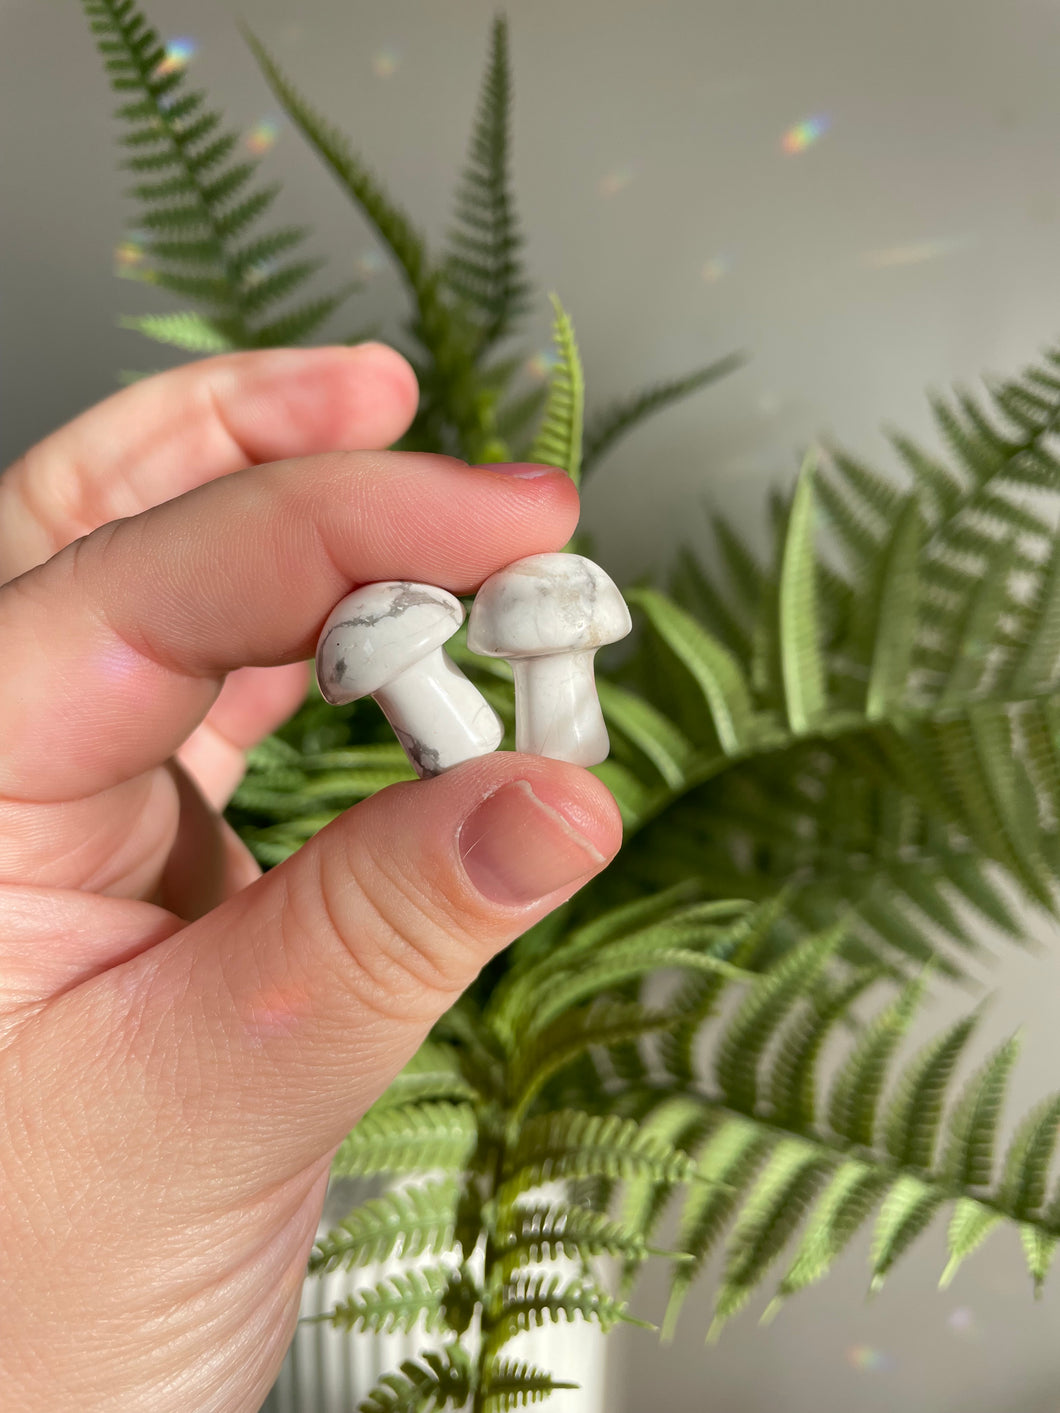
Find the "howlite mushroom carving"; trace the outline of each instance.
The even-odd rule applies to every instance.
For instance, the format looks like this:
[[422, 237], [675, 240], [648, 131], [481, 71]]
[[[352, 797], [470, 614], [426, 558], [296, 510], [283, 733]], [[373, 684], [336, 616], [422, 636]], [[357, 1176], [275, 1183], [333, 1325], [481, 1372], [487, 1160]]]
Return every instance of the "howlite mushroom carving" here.
[[503, 737], [503, 724], [485, 699], [442, 649], [457, 630], [465, 614], [459, 599], [446, 591], [429, 585], [404, 581], [388, 581], [362, 586], [338, 602], [321, 631], [316, 652], [316, 675], [323, 697], [334, 705], [372, 696], [382, 709], [419, 777], [433, 777], [461, 762], [494, 751]]
[[509, 660], [514, 675], [516, 710], [516, 749], [586, 766], [602, 763], [609, 753], [609, 740], [596, 691], [593, 663], [598, 648], [624, 638], [633, 628], [629, 610], [616, 585], [600, 567], [584, 557], [569, 553], [543, 553], [519, 560], [485, 580], [475, 599], [468, 620], [468, 646], [476, 653]]

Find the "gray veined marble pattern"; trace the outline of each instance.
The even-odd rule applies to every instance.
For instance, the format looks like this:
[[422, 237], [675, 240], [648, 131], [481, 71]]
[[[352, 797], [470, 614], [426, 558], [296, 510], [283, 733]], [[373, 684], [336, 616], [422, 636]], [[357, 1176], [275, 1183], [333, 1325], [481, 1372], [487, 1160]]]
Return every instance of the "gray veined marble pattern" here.
[[387, 581], [363, 586], [340, 600], [320, 631], [316, 655], [316, 675], [323, 697], [335, 705], [371, 696], [378, 702], [418, 775], [430, 778], [466, 760], [495, 751], [503, 736], [503, 724], [484, 698], [442, 649], [463, 622], [464, 609], [456, 597], [441, 588], [407, 581]]
[[598, 648], [624, 638], [633, 628], [628, 608], [616, 585], [599, 566], [582, 556], [566, 553], [546, 553], [519, 560], [490, 577], [480, 588], [469, 617], [468, 644], [473, 652], [509, 660], [513, 670], [516, 698], [516, 749], [586, 766], [602, 763], [609, 753], [609, 741], [596, 690], [593, 663]]

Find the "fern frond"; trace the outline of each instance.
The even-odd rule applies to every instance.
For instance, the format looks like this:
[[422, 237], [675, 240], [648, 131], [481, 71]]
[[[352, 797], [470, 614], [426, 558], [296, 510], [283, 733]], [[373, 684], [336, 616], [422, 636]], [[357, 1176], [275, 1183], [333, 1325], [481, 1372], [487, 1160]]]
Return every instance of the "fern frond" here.
[[778, 608], [779, 622], [779, 642], [787, 717], [793, 733], [798, 736], [812, 729], [824, 712], [826, 696], [825, 668], [817, 606], [817, 563], [814, 539], [812, 462], [807, 460], [800, 475], [792, 503], [786, 531], [780, 571]]
[[796, 1002], [816, 978], [842, 939], [842, 930], [838, 928], [808, 939], [748, 988], [747, 996], [723, 1032], [716, 1053], [715, 1073], [722, 1091], [733, 1106], [742, 1110], [755, 1107], [759, 1084], [758, 1069], [760, 1059], [773, 1036]]
[[235, 133], [222, 131], [220, 113], [206, 107], [204, 91], [187, 89], [183, 72], [159, 73], [165, 51], [158, 35], [137, 6], [120, 0], [81, 0], [113, 88], [127, 98], [115, 115], [126, 127], [122, 141], [131, 153], [123, 165], [148, 179], [135, 181], [127, 193], [140, 205], [135, 224], [148, 234], [145, 265], [131, 276], [195, 300], [204, 306], [203, 312], [140, 317], [121, 322], [158, 341], [194, 352], [216, 353], [231, 348], [255, 348], [296, 341], [316, 329], [324, 318], [311, 319], [310, 308], [330, 312], [348, 296], [349, 288], [326, 300], [263, 323], [261, 317], [319, 270], [321, 261], [275, 266], [259, 279], [258, 268], [305, 239], [306, 231], [289, 228], [255, 238], [259, 256], [249, 263], [241, 255], [235, 239], [259, 221], [279, 191], [278, 183], [252, 188], [260, 164], [253, 160], [228, 161], [239, 139]]
[[506, 1280], [521, 1266], [566, 1258], [577, 1260], [599, 1255], [616, 1256], [627, 1262], [641, 1263], [649, 1253], [647, 1242], [641, 1233], [604, 1214], [576, 1204], [556, 1202], [549, 1204], [528, 1204], [514, 1209], [501, 1231], [501, 1273]]
[[[433, 264], [424, 239], [406, 215], [386, 194], [375, 176], [338, 130], [325, 120], [300, 94], [256, 36], [244, 25], [243, 32], [265, 77], [280, 104], [373, 227], [397, 264], [415, 308], [409, 331], [430, 357], [429, 365], [417, 369], [423, 397], [420, 413], [410, 435], [417, 444], [424, 439], [432, 451], [453, 449], [470, 460], [486, 459], [496, 439], [492, 422], [492, 399], [482, 399], [475, 375], [475, 334], [458, 306], [447, 300], [442, 268]], [[455, 440], [452, 447], [444, 443], [447, 426]]]
[[506, 1154], [500, 1201], [503, 1207], [512, 1203], [523, 1193], [551, 1179], [604, 1176], [620, 1178], [646, 1173], [660, 1181], [673, 1183], [691, 1179], [695, 1172], [695, 1162], [656, 1134], [643, 1132], [635, 1121], [622, 1119], [618, 1114], [596, 1115], [573, 1111], [561, 1111], [536, 1115], [525, 1122]]
[[480, 1392], [483, 1413], [506, 1413], [510, 1410], [529, 1406], [546, 1400], [557, 1390], [579, 1388], [577, 1384], [559, 1381], [546, 1371], [524, 1361], [498, 1360], [493, 1364]]
[[658, 591], [650, 588], [640, 588], [627, 593], [627, 600], [644, 611], [653, 628], [691, 675], [703, 693], [720, 746], [725, 753], [734, 756], [749, 748], [754, 738], [753, 711], [749, 685], [739, 662], [693, 618]]
[[443, 1301], [452, 1277], [452, 1271], [440, 1267], [420, 1267], [388, 1277], [373, 1286], [354, 1292], [330, 1311], [320, 1316], [306, 1317], [305, 1323], [326, 1322], [343, 1329], [380, 1333], [389, 1333], [400, 1330], [408, 1334], [420, 1320], [427, 1331], [440, 1327], [443, 1321]]
[[511, 331], [517, 319], [529, 309], [530, 286], [523, 273], [519, 253], [524, 240], [519, 233], [509, 169], [511, 88], [507, 20], [498, 15], [493, 22], [490, 55], [471, 139], [468, 160], [456, 198], [457, 223], [450, 233], [450, 253], [444, 267], [448, 283], [473, 311], [481, 327], [477, 351], [479, 358]]
[[459, 1191], [457, 1184], [451, 1181], [429, 1181], [421, 1185], [409, 1186], [370, 1200], [352, 1212], [335, 1228], [317, 1240], [310, 1255], [308, 1267], [310, 1275], [361, 1266], [397, 1255], [409, 1259], [426, 1252], [437, 1254], [450, 1248], [454, 1232]]
[[776, 1144], [759, 1178], [746, 1197], [729, 1241], [728, 1258], [717, 1298], [710, 1336], [715, 1338], [723, 1324], [743, 1307], [762, 1280], [767, 1270], [804, 1219], [811, 1203], [831, 1167], [830, 1160], [811, 1144], [787, 1138]]
[[594, 416], [586, 425], [582, 458], [582, 476], [587, 475], [601, 458], [623, 437], [649, 417], [736, 371], [748, 361], [743, 353], [734, 353], [714, 361], [684, 376], [664, 381], [613, 403]]
[[584, 378], [573, 326], [558, 297], [554, 294], [550, 296], [554, 312], [553, 337], [558, 359], [550, 374], [548, 394], [543, 418], [529, 453], [530, 461], [556, 466], [566, 470], [577, 486], [580, 478], [582, 427], [584, 404]]
[[494, 1308], [484, 1317], [484, 1342], [487, 1360], [518, 1334], [552, 1323], [572, 1322], [578, 1318], [598, 1324], [606, 1332], [618, 1323], [628, 1323], [651, 1329], [651, 1325], [627, 1315], [625, 1303], [614, 1299], [594, 1283], [584, 1280], [565, 1281], [561, 1275], [518, 1271], [497, 1298]]
[[384, 1375], [374, 1389], [358, 1406], [358, 1413], [431, 1413], [449, 1407], [463, 1409], [471, 1393], [471, 1379], [467, 1356], [459, 1346], [449, 1346], [443, 1351], [424, 1351], [413, 1360], [405, 1360], [398, 1371]]
[[119, 327], [137, 331], [156, 342], [196, 353], [209, 354], [224, 352], [240, 347], [239, 343], [215, 321], [192, 311], [164, 315], [152, 315], [135, 317], [121, 316], [118, 321]]
[[370, 1176], [380, 1173], [414, 1173], [438, 1169], [455, 1172], [464, 1169], [477, 1141], [478, 1124], [473, 1105], [438, 1101], [370, 1110], [343, 1141], [336, 1153], [331, 1170], [336, 1177]]

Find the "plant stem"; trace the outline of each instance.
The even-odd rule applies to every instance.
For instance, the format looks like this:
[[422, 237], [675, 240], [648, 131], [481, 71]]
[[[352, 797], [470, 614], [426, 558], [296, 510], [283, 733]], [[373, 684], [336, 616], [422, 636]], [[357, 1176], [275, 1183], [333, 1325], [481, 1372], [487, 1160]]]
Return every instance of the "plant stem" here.
[[479, 1317], [479, 1345], [476, 1361], [472, 1413], [486, 1413], [487, 1365], [492, 1359], [496, 1351], [491, 1349], [487, 1358], [487, 1351], [494, 1322], [493, 1312], [494, 1290], [500, 1253], [496, 1235], [497, 1216], [495, 1202], [501, 1184], [506, 1158], [506, 1135], [502, 1129], [497, 1138], [491, 1168], [487, 1173], [488, 1187], [482, 1203], [482, 1227], [485, 1232], [484, 1262], [482, 1288], [483, 1297]]

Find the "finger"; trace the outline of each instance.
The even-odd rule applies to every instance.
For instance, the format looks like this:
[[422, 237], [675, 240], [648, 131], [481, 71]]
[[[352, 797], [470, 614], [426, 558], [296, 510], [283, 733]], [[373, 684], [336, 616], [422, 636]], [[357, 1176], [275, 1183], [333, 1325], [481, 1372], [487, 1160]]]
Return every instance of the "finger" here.
[[[80, 536], [115, 518], [135, 514], [207, 481], [257, 463], [334, 449], [383, 448], [405, 432], [414, 414], [418, 395], [414, 372], [402, 356], [383, 344], [367, 343], [356, 347], [242, 352], [201, 360], [144, 380], [98, 404], [32, 448], [0, 477], [0, 583], [26, 571]], [[221, 808], [245, 771], [245, 752], [297, 709], [294, 682], [308, 680], [305, 668], [281, 668], [270, 683], [262, 672], [253, 683], [238, 676], [226, 683], [220, 698], [180, 753], [183, 762], [212, 803]], [[227, 722], [237, 718], [242, 746], [233, 750]]]
[[436, 779], [389, 788], [336, 819], [293, 856], [210, 914], [151, 949], [51, 1002], [0, 1059], [43, 1077], [27, 1100], [26, 1123], [35, 1123], [38, 1107], [57, 1130], [78, 1135], [90, 1123], [92, 1162], [114, 1172], [137, 1134], [136, 1188], [153, 1191], [152, 1162], [163, 1170], [167, 1213], [192, 1200], [202, 1213], [214, 1202], [235, 1204], [298, 1173], [335, 1146], [419, 1046], [429, 1029], [495, 953], [604, 867], [621, 842], [618, 809], [601, 783], [578, 767], [526, 755], [500, 754], [469, 762]]
[[19, 1024], [36, 1017], [38, 1005], [163, 941], [183, 927], [180, 919], [164, 909], [141, 900], [105, 897], [78, 889], [65, 889], [26, 884], [0, 884], [0, 1041]]
[[176, 753], [177, 758], [213, 807], [220, 810], [229, 802], [246, 771], [246, 751], [257, 744], [291, 717], [305, 699], [310, 679], [309, 663], [295, 663], [280, 667], [240, 669], [228, 675], [217, 699], [200, 725], [192, 733]]
[[179, 820], [175, 838], [166, 858], [158, 886], [150, 900], [187, 921], [201, 917], [226, 899], [258, 879], [263, 872], [250, 851], [230, 825], [205, 797], [190, 774], [176, 761], [169, 761], [165, 768], [174, 779], [179, 803]]
[[418, 395], [414, 372], [402, 355], [382, 344], [368, 343], [351, 348], [285, 349], [232, 353], [193, 362], [133, 384], [89, 409], [32, 447], [0, 476], [0, 583], [45, 561], [74, 540], [115, 519], [131, 516], [206, 482], [248, 466], [342, 448], [351, 450], [385, 448], [405, 432], [415, 412]]
[[448, 458], [421, 454], [356, 452], [285, 462], [234, 473], [130, 519], [110, 523], [0, 590], [0, 639], [5, 643], [5, 671], [0, 681], [0, 794], [15, 800], [46, 801], [86, 796], [132, 778], [173, 755], [214, 702], [223, 675], [244, 665], [269, 666], [309, 659], [326, 615], [353, 584], [389, 578], [417, 579], [463, 593], [515, 558], [561, 547], [577, 522], [577, 492], [562, 471], [521, 477], [467, 466]]

